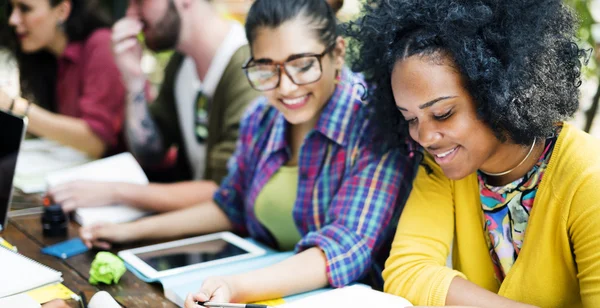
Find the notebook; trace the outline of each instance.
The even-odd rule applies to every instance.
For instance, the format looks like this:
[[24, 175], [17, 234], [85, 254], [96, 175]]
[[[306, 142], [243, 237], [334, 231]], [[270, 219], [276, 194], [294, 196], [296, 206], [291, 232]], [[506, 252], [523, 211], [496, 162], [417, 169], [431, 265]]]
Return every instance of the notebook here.
[[47, 285], [62, 282], [62, 273], [52, 269], [35, 261], [4, 247], [0, 247], [0, 298], [2, 298], [35, 289]]
[[[135, 184], [147, 185], [149, 181], [141, 167], [135, 159], [130, 153], [122, 153], [117, 155], [87, 163], [82, 165], [67, 169], [54, 172], [47, 175], [46, 180], [48, 187], [52, 187], [73, 181], [84, 180], [111, 182], [123, 182]], [[108, 206], [84, 208], [78, 208], [75, 212], [74, 218], [80, 225], [84, 226], [102, 222], [122, 223], [135, 220], [148, 214], [148, 212], [122, 204], [116, 204]]]
[[280, 306], [282, 308], [302, 308], [306, 307], [317, 308], [343, 307], [348, 308], [379, 307], [408, 307], [413, 306], [409, 301], [401, 297], [374, 290], [366, 286], [360, 285], [353, 285], [317, 294], [317, 295], [306, 297], [302, 299]]

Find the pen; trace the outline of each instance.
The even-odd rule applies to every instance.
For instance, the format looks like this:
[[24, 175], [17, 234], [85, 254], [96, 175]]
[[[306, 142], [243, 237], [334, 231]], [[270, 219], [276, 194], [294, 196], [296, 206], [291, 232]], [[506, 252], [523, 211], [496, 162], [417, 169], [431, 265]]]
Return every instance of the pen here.
[[0, 238], [0, 245], [1, 245], [12, 250], [16, 252], [17, 251], [16, 247], [12, 245], [1, 237]]
[[266, 305], [256, 304], [241, 304], [227, 303], [207, 302], [196, 302], [200, 305], [205, 306], [203, 307], [220, 308], [270, 308], [270, 307]]
[[87, 308], [87, 304], [86, 303], [87, 301], [85, 296], [83, 292], [81, 291], [79, 292], [79, 296], [81, 303], [81, 307], [83, 308]]

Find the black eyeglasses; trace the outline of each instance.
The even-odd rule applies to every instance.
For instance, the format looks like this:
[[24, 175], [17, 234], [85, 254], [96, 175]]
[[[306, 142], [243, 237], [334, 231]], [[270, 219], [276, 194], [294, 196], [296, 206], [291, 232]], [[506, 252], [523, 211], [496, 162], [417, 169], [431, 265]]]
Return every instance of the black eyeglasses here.
[[246, 64], [242, 67], [252, 87], [259, 91], [268, 91], [276, 88], [280, 85], [282, 66], [283, 70], [293, 83], [297, 85], [304, 85], [316, 82], [322, 77], [322, 58], [334, 49], [335, 43], [328, 47], [320, 54], [316, 54], [308, 53], [292, 55], [285, 62], [277, 62], [270, 60], [255, 60], [251, 58], [247, 60]]

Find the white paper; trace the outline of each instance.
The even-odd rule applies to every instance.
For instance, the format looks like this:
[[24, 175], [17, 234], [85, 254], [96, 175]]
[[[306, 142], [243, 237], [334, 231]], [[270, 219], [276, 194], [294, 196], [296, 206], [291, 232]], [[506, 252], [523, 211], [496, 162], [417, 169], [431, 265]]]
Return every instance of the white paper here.
[[37, 302], [30, 296], [25, 293], [21, 293], [16, 295], [0, 298], [0, 307], [7, 308], [39, 308], [42, 306]]
[[111, 182], [122, 182], [138, 184], [148, 184], [148, 180], [141, 167], [130, 153], [122, 153], [117, 155], [87, 163], [83, 165], [63, 170], [52, 172], [46, 177], [47, 184], [51, 187], [73, 181], [78, 180], [87, 180]]
[[132, 221], [140, 218], [148, 214], [148, 212], [125, 205], [113, 205], [109, 206], [81, 208], [76, 209], [74, 218], [76, 222], [83, 226], [87, 226], [102, 222], [121, 223]]
[[[74, 181], [84, 180], [110, 182], [120, 182], [144, 185], [148, 185], [148, 180], [141, 167], [130, 153], [124, 153], [113, 156], [75, 167], [50, 173], [46, 178], [46, 183], [51, 187]], [[135, 220], [149, 213], [148, 212], [121, 204], [107, 206], [84, 208], [77, 208], [75, 215], [75, 220], [84, 226], [100, 222], [105, 222], [120, 223]]]
[[355, 285], [329, 291], [305, 298], [280, 306], [282, 308], [302, 308], [306, 307], [317, 308], [327, 308], [336, 307], [353, 308], [376, 307], [395, 307], [400, 308], [413, 306], [410, 302], [403, 298], [371, 289], [365, 286], [359, 285]]
[[45, 177], [51, 172], [79, 165], [90, 161], [91, 159], [82, 152], [66, 146], [61, 145], [53, 141], [42, 139], [33, 139], [29, 140], [24, 140], [20, 150], [16, 168], [14, 182], [14, 186], [26, 193], [38, 193], [46, 190], [46, 186]]
[[24, 140], [20, 152], [16, 170], [16, 174], [24, 176], [42, 174], [46, 174], [49, 172], [84, 163], [89, 162], [90, 158], [83, 153], [75, 149], [61, 145], [55, 142], [43, 139], [33, 139], [31, 140]]

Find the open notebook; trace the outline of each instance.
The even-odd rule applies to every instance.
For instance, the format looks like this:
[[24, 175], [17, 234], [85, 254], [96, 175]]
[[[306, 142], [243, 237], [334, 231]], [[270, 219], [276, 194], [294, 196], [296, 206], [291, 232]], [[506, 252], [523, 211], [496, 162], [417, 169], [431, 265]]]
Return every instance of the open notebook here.
[[[83, 180], [107, 182], [121, 182], [145, 185], [149, 182], [141, 167], [135, 159], [129, 152], [120, 154], [67, 169], [54, 172], [47, 175], [46, 180], [48, 187], [52, 187], [69, 182]], [[149, 213], [123, 204], [116, 204], [108, 206], [83, 208], [78, 208], [75, 213], [74, 218], [77, 222], [83, 226], [101, 222], [106, 222], [119, 223], [131, 221], [139, 218]]]
[[52, 269], [35, 261], [2, 246], [0, 246], [0, 298], [6, 297], [41, 287], [47, 285], [62, 282], [62, 273]]

